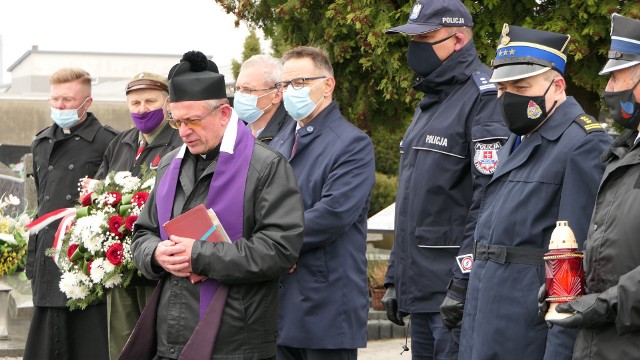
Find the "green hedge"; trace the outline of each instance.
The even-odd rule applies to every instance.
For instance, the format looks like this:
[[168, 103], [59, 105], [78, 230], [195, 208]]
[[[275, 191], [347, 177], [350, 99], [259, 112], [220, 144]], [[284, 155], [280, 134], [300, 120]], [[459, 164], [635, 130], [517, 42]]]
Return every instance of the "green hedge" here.
[[392, 204], [395, 200], [398, 184], [398, 180], [396, 176], [391, 176], [376, 172], [375, 177], [376, 182], [373, 189], [373, 193], [370, 207], [368, 217], [370, 217]]

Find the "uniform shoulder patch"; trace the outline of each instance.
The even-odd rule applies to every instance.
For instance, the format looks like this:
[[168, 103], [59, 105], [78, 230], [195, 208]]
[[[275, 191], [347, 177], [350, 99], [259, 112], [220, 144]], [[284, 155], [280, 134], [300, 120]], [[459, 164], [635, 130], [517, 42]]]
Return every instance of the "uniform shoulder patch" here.
[[499, 161], [497, 151], [502, 147], [502, 143], [499, 141], [490, 143], [478, 142], [474, 145], [475, 150], [474, 159], [474, 164], [476, 168], [481, 174], [486, 175], [490, 175], [494, 173], [498, 165]]
[[585, 114], [581, 114], [573, 120], [577, 123], [588, 133], [600, 131], [604, 131], [604, 129], [598, 121], [593, 117], [589, 115]]
[[489, 75], [478, 71], [473, 72], [473, 78], [479, 90], [480, 94], [491, 93], [497, 93], [497, 87], [494, 83], [489, 81], [490, 77]]

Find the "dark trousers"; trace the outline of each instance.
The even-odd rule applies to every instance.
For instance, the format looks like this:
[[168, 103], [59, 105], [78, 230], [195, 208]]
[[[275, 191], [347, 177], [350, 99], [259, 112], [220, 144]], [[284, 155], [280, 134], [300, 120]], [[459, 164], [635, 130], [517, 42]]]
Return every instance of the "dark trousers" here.
[[458, 342], [460, 333], [460, 329], [455, 329], [454, 332], [449, 331], [443, 323], [440, 313], [411, 313], [411, 352], [413, 360], [458, 360]]
[[357, 360], [357, 349], [309, 349], [297, 348], [282, 346], [278, 346], [276, 359], [279, 360]]
[[77, 310], [71, 311], [66, 308], [42, 307], [34, 307], [32, 319], [25, 347], [23, 360], [74, 360], [79, 359], [108, 360], [107, 322], [106, 313], [106, 303], [88, 306], [85, 310]]

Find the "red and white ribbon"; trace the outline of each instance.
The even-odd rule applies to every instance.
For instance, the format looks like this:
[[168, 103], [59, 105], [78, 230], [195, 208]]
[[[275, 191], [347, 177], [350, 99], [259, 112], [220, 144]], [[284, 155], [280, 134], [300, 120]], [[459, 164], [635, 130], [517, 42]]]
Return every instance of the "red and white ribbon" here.
[[54, 262], [58, 265], [58, 260], [60, 253], [63, 241], [65, 235], [72, 226], [75, 219], [75, 212], [67, 214], [63, 217], [59, 225], [54, 238], [53, 248], [55, 249], [55, 254], [53, 257]]
[[53, 222], [66, 216], [70, 214], [75, 216], [76, 212], [76, 208], [63, 208], [48, 213], [40, 217], [30, 223], [26, 225], [26, 227], [31, 235], [36, 234], [42, 229]]

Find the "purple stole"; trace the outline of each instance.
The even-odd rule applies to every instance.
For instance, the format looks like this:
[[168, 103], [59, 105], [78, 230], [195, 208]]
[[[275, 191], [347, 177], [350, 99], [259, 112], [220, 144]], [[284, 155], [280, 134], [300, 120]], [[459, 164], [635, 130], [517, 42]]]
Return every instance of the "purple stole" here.
[[[243, 212], [246, 181], [255, 140], [251, 133], [233, 111], [222, 140], [220, 154], [210, 185], [205, 206], [214, 210], [230, 238], [233, 242], [243, 236]], [[181, 354], [180, 359], [210, 359], [214, 346], [229, 288], [212, 279], [206, 279], [200, 283], [200, 320]], [[156, 317], [160, 296], [165, 279], [160, 281], [136, 325], [119, 359], [151, 359], [157, 352]], [[171, 219], [176, 189], [182, 160], [186, 151], [186, 145], [183, 145], [158, 184], [156, 192], [156, 204], [159, 224], [163, 224]], [[169, 239], [162, 226], [159, 226], [161, 239]]]

